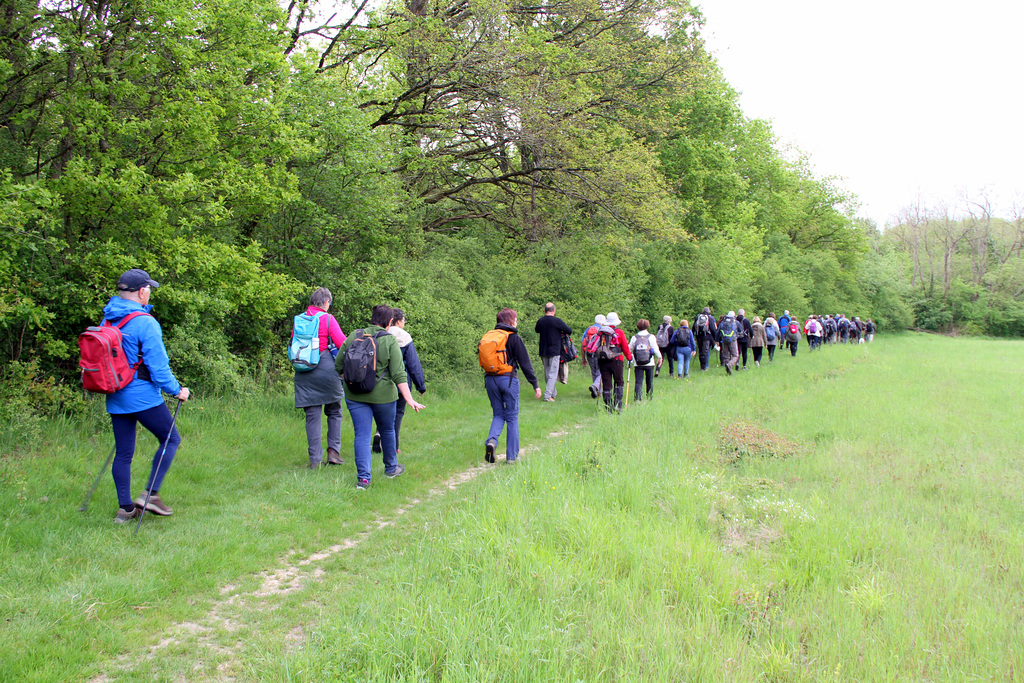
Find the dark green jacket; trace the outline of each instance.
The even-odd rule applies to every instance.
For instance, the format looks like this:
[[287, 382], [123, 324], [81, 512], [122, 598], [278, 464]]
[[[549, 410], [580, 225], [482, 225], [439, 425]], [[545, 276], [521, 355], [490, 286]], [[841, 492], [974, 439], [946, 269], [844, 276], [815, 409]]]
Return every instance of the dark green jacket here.
[[[398, 341], [393, 335], [386, 334], [377, 339], [376, 377], [378, 382], [370, 393], [354, 393], [346, 386], [346, 399], [364, 403], [381, 404], [397, 401], [399, 395], [397, 384], [407, 383], [408, 379]], [[335, 361], [335, 370], [343, 376], [344, 358], [355, 336], [353, 332], [341, 347]], [[370, 325], [362, 328], [366, 334], [373, 336], [384, 329], [378, 326]]]

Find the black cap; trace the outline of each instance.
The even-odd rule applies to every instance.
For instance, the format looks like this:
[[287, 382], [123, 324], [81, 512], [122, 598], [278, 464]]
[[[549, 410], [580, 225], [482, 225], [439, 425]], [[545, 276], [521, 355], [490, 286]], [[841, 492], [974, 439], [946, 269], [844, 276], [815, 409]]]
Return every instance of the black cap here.
[[131, 269], [122, 274], [119, 279], [117, 285], [117, 289], [121, 291], [136, 291], [146, 286], [153, 288], [159, 287], [159, 283], [151, 279], [147, 272], [140, 269]]

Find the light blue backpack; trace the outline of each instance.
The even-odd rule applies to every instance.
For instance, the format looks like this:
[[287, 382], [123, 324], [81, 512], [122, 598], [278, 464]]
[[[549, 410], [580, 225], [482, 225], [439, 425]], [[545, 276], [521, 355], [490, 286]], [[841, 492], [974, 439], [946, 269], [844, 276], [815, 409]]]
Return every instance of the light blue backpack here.
[[319, 335], [319, 318], [325, 313], [321, 311], [311, 316], [305, 313], [295, 316], [292, 339], [288, 351], [289, 360], [296, 371], [304, 372], [313, 370], [320, 362]]

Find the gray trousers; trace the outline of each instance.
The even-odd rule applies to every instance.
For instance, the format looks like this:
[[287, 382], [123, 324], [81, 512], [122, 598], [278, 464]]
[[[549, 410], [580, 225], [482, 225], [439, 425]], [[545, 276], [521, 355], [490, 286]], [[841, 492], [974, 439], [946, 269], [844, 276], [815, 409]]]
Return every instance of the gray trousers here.
[[546, 357], [542, 356], [541, 360], [544, 368], [545, 386], [544, 398], [554, 398], [558, 395], [556, 386], [558, 377], [560, 356], [556, 356]]
[[340, 453], [341, 430], [343, 415], [342, 407], [340, 401], [319, 406], [310, 406], [304, 408], [306, 419], [306, 432], [310, 465], [321, 464], [323, 457], [321, 423], [321, 407], [327, 418], [327, 442], [328, 448]]
[[591, 371], [592, 377], [592, 385], [596, 393], [602, 393], [602, 381], [601, 374], [596, 355], [588, 354], [587, 361]]

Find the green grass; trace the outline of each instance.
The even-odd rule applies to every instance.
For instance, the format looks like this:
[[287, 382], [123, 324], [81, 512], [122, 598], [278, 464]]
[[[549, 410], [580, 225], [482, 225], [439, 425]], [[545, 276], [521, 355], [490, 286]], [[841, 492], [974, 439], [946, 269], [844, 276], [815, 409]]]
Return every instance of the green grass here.
[[[302, 418], [287, 396], [246, 403], [190, 402], [179, 415], [184, 442], [162, 492], [177, 513], [166, 519], [147, 517], [137, 538], [112, 524], [116, 500], [107, 477], [84, 515], [76, 510], [110, 444], [105, 432], [90, 441], [67, 427], [54, 430], [46, 453], [0, 458], [0, 636], [0, 680], [42, 680], [517, 680], [1020, 680], [1024, 675], [1024, 439], [1022, 343], [906, 335], [789, 358], [729, 378], [717, 369], [684, 382], [656, 380], [657, 399], [614, 417], [601, 414], [586, 394], [583, 373], [576, 370], [554, 405], [524, 397], [521, 424], [526, 453], [516, 467], [480, 463], [490, 410], [482, 386], [426, 394], [427, 411], [405, 417], [402, 460], [410, 470], [396, 481], [378, 477], [369, 491], [355, 492], [350, 431], [344, 435], [346, 466], [307, 472]], [[452, 488], [444, 485], [466, 471], [480, 474]], [[134, 476], [140, 481], [148, 465], [138, 456]]]

